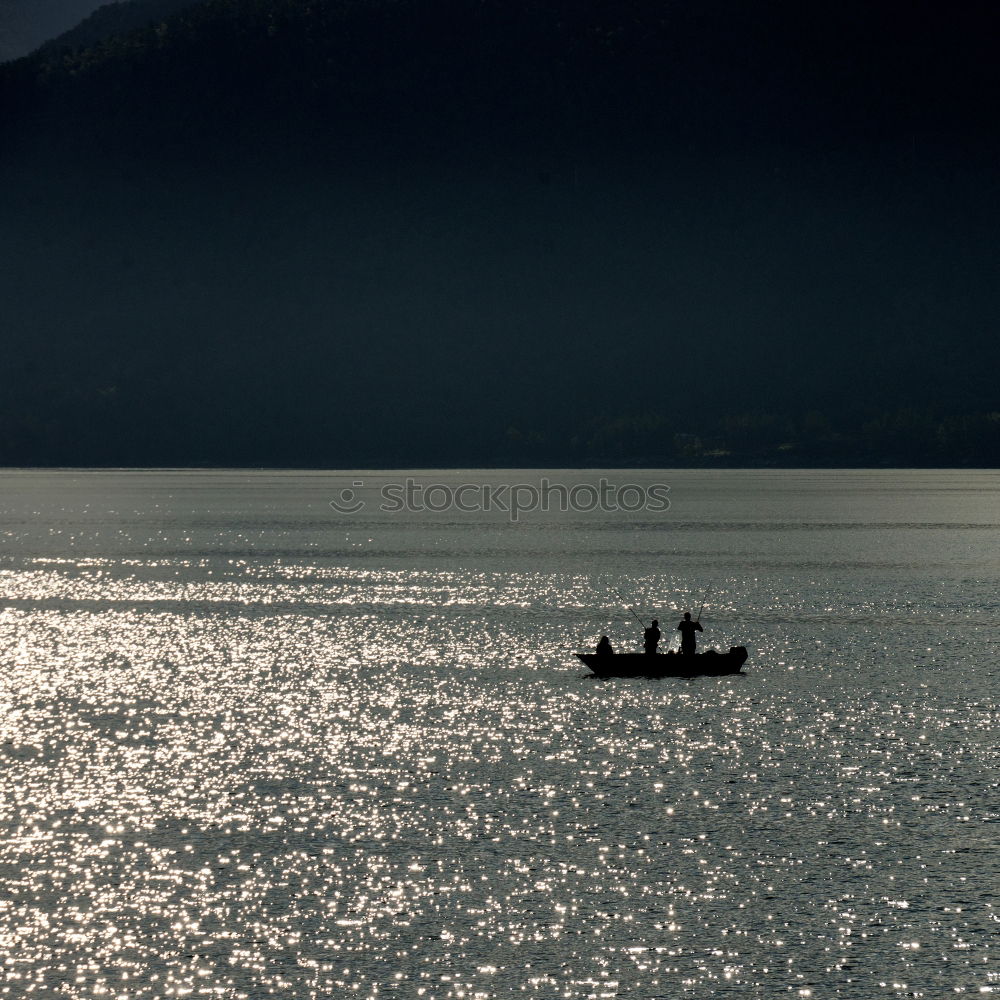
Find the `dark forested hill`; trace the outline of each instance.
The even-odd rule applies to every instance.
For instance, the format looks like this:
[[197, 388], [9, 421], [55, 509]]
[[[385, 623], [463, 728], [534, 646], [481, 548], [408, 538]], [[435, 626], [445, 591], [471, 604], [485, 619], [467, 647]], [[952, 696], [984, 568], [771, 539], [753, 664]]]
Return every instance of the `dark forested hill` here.
[[[947, 14], [930, 1], [901, 3], [849, 0], [837, 5], [779, 0], [756, 4], [719, 0], [685, 3], [650, 0], [234, 0], [133, 0], [106, 6], [88, 20], [98, 41], [89, 51], [70, 55], [63, 50], [91, 42], [85, 25], [45, 49], [23, 73], [42, 78], [50, 88], [71, 79], [78, 96], [100, 94], [102, 85], [121, 95], [127, 78], [129, 95], [141, 102], [150, 88], [180, 106], [196, 93], [205, 118], [221, 111], [219, 99], [239, 93], [253, 116], [261, 109], [249, 96], [286, 106], [308, 101], [328, 113], [383, 109], [398, 118], [433, 109], [494, 132], [512, 113], [562, 129], [620, 122], [623, 129], [642, 125], [641, 144], [668, 141], [679, 129], [730, 145], [736, 139], [784, 136], [795, 144], [838, 136], [863, 146], [904, 136], [963, 142], [987, 138], [1000, 72], [993, 56], [993, 34], [1000, 21], [992, 4], [960, 2]], [[147, 29], [105, 41], [113, 29], [147, 25]], [[206, 95], [204, 85], [222, 88]]]
[[[0, 375], [0, 462], [353, 465], [534, 463], [998, 464], [996, 227], [1000, 220], [994, 6], [985, 4], [764, 2], [593, 0], [207, 0], [106, 36], [108, 20], [0, 70], [0, 256], [8, 364]], [[138, 6], [102, 14], [132, 18]]]

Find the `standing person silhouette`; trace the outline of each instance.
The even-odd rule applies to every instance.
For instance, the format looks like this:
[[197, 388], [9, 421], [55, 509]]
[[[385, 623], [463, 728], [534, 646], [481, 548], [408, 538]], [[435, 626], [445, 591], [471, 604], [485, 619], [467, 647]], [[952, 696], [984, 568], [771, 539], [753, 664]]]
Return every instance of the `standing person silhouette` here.
[[696, 651], [696, 632], [703, 632], [703, 628], [698, 621], [692, 621], [690, 612], [684, 613], [684, 620], [679, 623], [677, 630], [681, 632], [681, 653], [685, 655], [693, 655]]
[[650, 627], [645, 629], [643, 638], [645, 651], [646, 654], [651, 655], [655, 654], [661, 637], [661, 633], [658, 627], [658, 620], [653, 619]]

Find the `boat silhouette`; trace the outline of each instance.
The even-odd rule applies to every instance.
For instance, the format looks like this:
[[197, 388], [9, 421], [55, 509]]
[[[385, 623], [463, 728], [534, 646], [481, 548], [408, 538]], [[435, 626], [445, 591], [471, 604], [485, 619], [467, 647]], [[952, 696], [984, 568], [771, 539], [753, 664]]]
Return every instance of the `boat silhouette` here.
[[673, 652], [661, 654], [651, 654], [642, 652], [601, 654], [579, 652], [574, 654], [599, 677], [675, 677], [718, 676], [742, 673], [741, 668], [749, 656], [745, 647], [731, 647], [726, 653], [710, 650], [692, 654]]

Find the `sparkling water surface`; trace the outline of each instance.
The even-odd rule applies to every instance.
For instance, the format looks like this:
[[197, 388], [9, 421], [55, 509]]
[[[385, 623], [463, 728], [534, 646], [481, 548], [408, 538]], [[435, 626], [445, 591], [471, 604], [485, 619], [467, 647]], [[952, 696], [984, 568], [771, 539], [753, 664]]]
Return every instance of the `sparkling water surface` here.
[[[1000, 474], [993, 472], [607, 472], [612, 481], [672, 486], [666, 513], [526, 513], [514, 524], [501, 512], [383, 513], [378, 490], [404, 473], [5, 471], [0, 499], [0, 708], [0, 995], [7, 997], [488, 997], [925, 996], [1000, 992], [998, 641], [1000, 637]], [[644, 616], [659, 615], [667, 639], [681, 612], [704, 606], [705, 645], [747, 645], [745, 674], [721, 678], [595, 681], [571, 655], [606, 633], [619, 648], [638, 648], [640, 634], [616, 589]], [[425, 482], [538, 482], [540, 472], [426, 473]], [[364, 511], [340, 515], [328, 502], [357, 480]], [[552, 482], [595, 482], [600, 474], [547, 472]]]

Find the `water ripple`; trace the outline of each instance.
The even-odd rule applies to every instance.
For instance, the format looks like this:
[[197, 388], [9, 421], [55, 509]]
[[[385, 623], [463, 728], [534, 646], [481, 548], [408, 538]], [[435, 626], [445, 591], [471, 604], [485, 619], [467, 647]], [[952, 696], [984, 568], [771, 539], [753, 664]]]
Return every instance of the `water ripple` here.
[[[628, 529], [621, 529], [623, 555], [594, 567], [568, 539], [563, 557], [522, 564], [518, 539], [512, 559], [430, 565], [401, 548], [391, 562], [260, 555], [230, 562], [197, 540], [188, 556], [83, 555], [22, 547], [3, 563], [0, 698], [0, 956], [5, 964], [0, 996], [152, 998], [185, 996], [426, 998], [756, 996], [936, 996], [1000, 989], [994, 959], [1000, 918], [995, 859], [1000, 818], [1000, 705], [995, 688], [997, 578], [961, 569], [933, 532], [913, 532], [903, 566], [882, 577], [798, 555], [801, 531], [784, 542], [786, 571], [735, 554], [705, 603], [706, 641], [750, 647], [746, 677], [591, 681], [569, 652], [605, 632], [623, 647], [639, 638], [607, 588], [620, 587], [643, 613], [673, 614], [702, 600], [705, 580], [676, 568], [632, 570]], [[865, 551], [867, 531], [836, 533], [837, 552]]]

